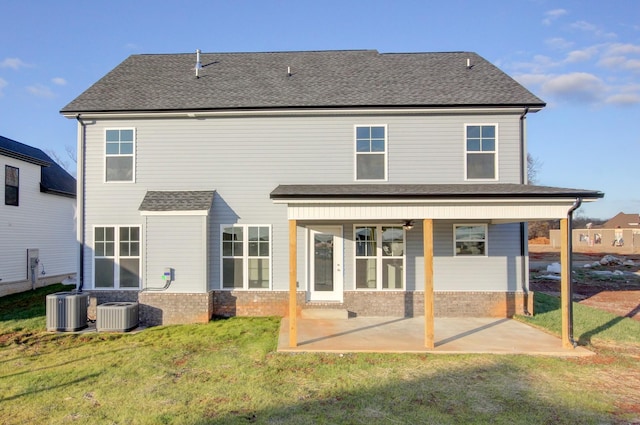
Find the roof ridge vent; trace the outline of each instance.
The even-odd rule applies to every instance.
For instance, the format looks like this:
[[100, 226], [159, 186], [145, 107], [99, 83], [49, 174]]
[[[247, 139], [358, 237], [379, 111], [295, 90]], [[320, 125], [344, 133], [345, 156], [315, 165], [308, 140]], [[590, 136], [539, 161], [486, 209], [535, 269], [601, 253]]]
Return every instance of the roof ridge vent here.
[[202, 50], [198, 49], [196, 51], [196, 56], [195, 75], [198, 80], [199, 78], [199, 72], [202, 67], [200, 56], [201, 51]]

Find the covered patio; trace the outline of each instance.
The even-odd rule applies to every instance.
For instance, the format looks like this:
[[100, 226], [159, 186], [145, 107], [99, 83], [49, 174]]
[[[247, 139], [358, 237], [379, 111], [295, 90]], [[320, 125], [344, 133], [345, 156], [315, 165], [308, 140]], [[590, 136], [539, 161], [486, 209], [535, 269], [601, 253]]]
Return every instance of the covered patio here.
[[281, 323], [278, 345], [278, 352], [316, 352], [339, 353], [369, 352], [392, 353], [471, 354], [519, 354], [557, 356], [587, 356], [595, 354], [582, 347], [563, 347], [559, 338], [512, 319], [502, 318], [435, 318], [434, 323], [434, 347], [430, 349], [426, 348], [424, 342], [425, 322], [424, 317], [380, 317], [374, 318], [328, 319], [309, 319], [297, 318], [297, 346], [291, 347], [289, 343], [289, 318], [284, 318]]
[[[466, 352], [536, 352], [555, 352], [574, 351], [575, 345], [572, 333], [571, 291], [570, 280], [571, 258], [570, 226], [573, 212], [585, 201], [593, 201], [604, 196], [602, 192], [520, 184], [442, 184], [422, 185], [400, 184], [354, 184], [350, 185], [280, 185], [270, 195], [275, 203], [286, 204], [289, 223], [289, 315], [283, 322], [279, 347], [284, 350], [318, 351], [394, 351], [404, 347], [401, 351]], [[560, 340], [541, 333], [534, 338], [527, 337], [533, 330], [527, 326], [508, 319], [458, 318], [436, 318], [434, 312], [434, 220], [482, 220], [492, 224], [509, 223], [520, 223], [520, 254], [525, 260], [523, 294], [528, 295], [526, 221], [559, 219], [561, 232], [561, 286], [562, 336]], [[341, 220], [418, 221], [422, 223], [422, 239], [424, 274], [424, 313], [422, 317], [400, 318], [393, 320], [360, 317], [340, 322], [303, 319], [299, 317], [297, 270], [298, 266], [298, 224], [308, 222], [337, 222]], [[486, 349], [491, 341], [503, 341], [503, 343]]]

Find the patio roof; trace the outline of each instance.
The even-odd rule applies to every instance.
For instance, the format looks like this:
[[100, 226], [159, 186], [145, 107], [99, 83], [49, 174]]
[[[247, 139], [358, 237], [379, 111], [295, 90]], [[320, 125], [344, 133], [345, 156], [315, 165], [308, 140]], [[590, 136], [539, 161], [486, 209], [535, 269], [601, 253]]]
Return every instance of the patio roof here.
[[512, 199], [535, 198], [570, 198], [597, 199], [605, 196], [601, 191], [506, 183], [494, 184], [473, 184], [353, 184], [331, 185], [322, 184], [310, 185], [280, 185], [270, 193], [270, 197], [275, 200], [314, 199], [375, 199], [379, 198], [398, 199], [420, 199], [425, 200], [454, 198], [459, 199]]

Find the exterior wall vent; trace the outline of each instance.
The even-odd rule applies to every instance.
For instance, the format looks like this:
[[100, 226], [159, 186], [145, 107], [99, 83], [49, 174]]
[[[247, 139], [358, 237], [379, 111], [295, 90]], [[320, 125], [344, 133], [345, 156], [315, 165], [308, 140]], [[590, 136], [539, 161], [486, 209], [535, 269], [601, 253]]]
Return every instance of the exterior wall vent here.
[[137, 327], [139, 322], [138, 313], [138, 302], [110, 302], [97, 305], [96, 331], [127, 332]]
[[46, 317], [47, 331], [75, 331], [83, 329], [87, 327], [87, 310], [89, 298], [89, 293], [62, 292], [51, 294], [46, 296]]

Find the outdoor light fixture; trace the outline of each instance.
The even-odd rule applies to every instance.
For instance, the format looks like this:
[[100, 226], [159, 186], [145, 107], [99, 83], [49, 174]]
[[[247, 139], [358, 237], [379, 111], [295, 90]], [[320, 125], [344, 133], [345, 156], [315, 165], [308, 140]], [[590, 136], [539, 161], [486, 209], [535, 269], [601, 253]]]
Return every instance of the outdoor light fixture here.
[[414, 224], [413, 220], [406, 220], [402, 226], [404, 230], [409, 230], [413, 229], [414, 225]]

